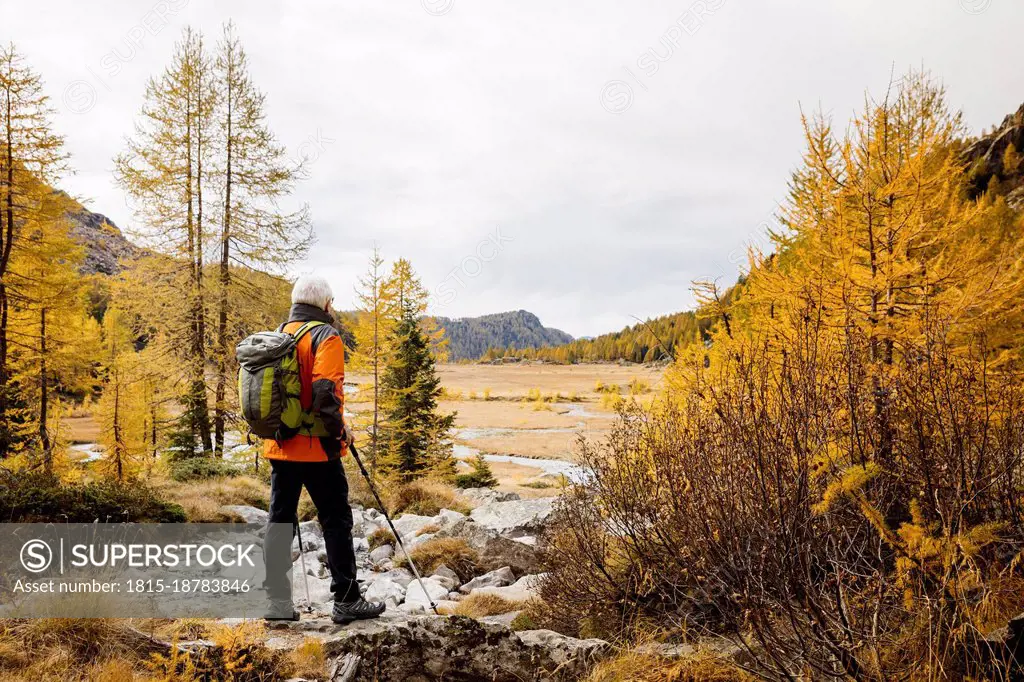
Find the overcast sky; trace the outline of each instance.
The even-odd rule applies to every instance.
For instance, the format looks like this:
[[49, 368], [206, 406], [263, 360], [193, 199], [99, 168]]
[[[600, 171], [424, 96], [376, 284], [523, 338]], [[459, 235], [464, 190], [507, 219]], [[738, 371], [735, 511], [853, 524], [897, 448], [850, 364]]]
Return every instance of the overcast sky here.
[[270, 125], [295, 156], [309, 157], [311, 176], [297, 192], [311, 206], [318, 242], [312, 254], [294, 273], [315, 269], [330, 275], [340, 307], [351, 307], [353, 287], [375, 242], [387, 258], [408, 257], [436, 296], [434, 313], [456, 317], [524, 308], [574, 335], [595, 335], [646, 318], [691, 307], [690, 281], [701, 276], [734, 281], [747, 244], [760, 242], [801, 153], [800, 108], [824, 108], [844, 123], [868, 91], [883, 95], [892, 71], [924, 66], [940, 78], [973, 132], [997, 123], [1024, 101], [1024, 70], [1020, 66], [1020, 29], [1024, 24], [1024, 3], [1015, 0], [699, 0], [694, 3], [657, 0], [320, 0], [50, 0], [5, 6], [3, 29], [45, 79], [76, 173], [63, 186], [124, 228], [136, 220], [111, 175], [112, 162], [141, 105], [146, 78], [163, 70], [184, 25], [190, 24], [217, 38], [222, 22], [233, 18], [250, 57], [254, 80], [267, 94]]

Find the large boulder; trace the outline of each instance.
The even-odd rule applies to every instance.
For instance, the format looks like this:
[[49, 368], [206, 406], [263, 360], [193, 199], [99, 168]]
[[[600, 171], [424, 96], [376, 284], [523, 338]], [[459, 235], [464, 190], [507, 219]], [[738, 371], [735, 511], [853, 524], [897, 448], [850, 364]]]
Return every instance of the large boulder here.
[[516, 500], [521, 499], [517, 493], [508, 491], [501, 491], [489, 488], [469, 488], [458, 491], [460, 495], [470, 501], [480, 505], [496, 502]]
[[511, 538], [535, 535], [540, 532], [554, 511], [555, 497], [515, 500], [501, 502], [493, 502], [474, 509], [469, 516], [478, 524]]
[[395, 528], [403, 539], [413, 537], [422, 529], [430, 525], [436, 524], [435, 517], [425, 516], [413, 514], [405, 514], [394, 521]]
[[443, 528], [454, 524], [466, 518], [466, 515], [460, 512], [443, 508], [435, 518], [437, 525]]
[[500, 623], [481, 623], [470, 618], [423, 616], [386, 613], [382, 618], [354, 623], [324, 640], [325, 653], [332, 659], [348, 656], [349, 661], [359, 660], [353, 682], [428, 682], [443, 680], [506, 682], [550, 682], [580, 679], [596, 663], [611, 653], [609, 644], [601, 640], [580, 640], [548, 631], [513, 632], [508, 626]]
[[472, 579], [468, 582], [460, 587], [459, 591], [466, 594], [477, 588], [490, 587], [504, 587], [513, 584], [516, 579], [510, 567], [506, 566]]
[[382, 577], [372, 581], [365, 591], [364, 598], [368, 601], [381, 601], [386, 603], [388, 607], [393, 608], [404, 601], [406, 590], [404, 586], [386, 577]]
[[524, 576], [510, 586], [488, 586], [471, 589], [470, 594], [491, 594], [515, 602], [525, 602], [539, 597], [539, 590], [543, 574]]
[[431, 601], [436, 602], [446, 599], [450, 590], [445, 584], [434, 578], [428, 577], [421, 581], [413, 580], [407, 587], [405, 597], [405, 606], [411, 609], [429, 610]]
[[239, 517], [246, 523], [255, 524], [266, 524], [269, 516], [267, 511], [246, 505], [225, 505], [220, 507], [220, 511]]
[[393, 557], [395, 553], [394, 547], [389, 544], [385, 544], [374, 549], [369, 552], [369, 557], [372, 563], [377, 564]]
[[403, 568], [395, 568], [379, 574], [374, 579], [378, 577], [390, 579], [404, 587], [408, 587], [409, 584], [414, 578], [413, 574], [408, 570]]
[[[315, 610], [328, 612], [332, 609], [334, 595], [330, 590], [331, 578], [322, 578], [308, 575], [303, 578], [300, 564], [296, 563], [293, 567], [292, 586], [293, 602], [300, 611], [310, 607]], [[309, 596], [307, 601], [306, 586], [308, 580]]]
[[440, 538], [447, 537], [462, 538], [472, 548], [478, 552], [480, 559], [478, 563], [484, 571], [491, 571], [509, 566], [513, 572], [520, 575], [540, 572], [542, 564], [540, 552], [535, 548], [500, 535], [497, 531], [468, 519], [464, 519], [450, 527], [442, 529], [434, 537]]

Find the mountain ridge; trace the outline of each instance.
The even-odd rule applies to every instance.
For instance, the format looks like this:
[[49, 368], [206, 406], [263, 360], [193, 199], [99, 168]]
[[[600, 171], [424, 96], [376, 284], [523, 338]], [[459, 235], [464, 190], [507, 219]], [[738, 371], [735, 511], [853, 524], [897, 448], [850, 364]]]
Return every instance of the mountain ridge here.
[[448, 352], [451, 360], [476, 360], [483, 356], [492, 347], [524, 349], [529, 348], [541, 348], [562, 345], [572, 342], [574, 337], [561, 330], [544, 326], [536, 315], [528, 311], [522, 309], [471, 317], [452, 318], [442, 317], [435, 318], [446, 334], [449, 340]]

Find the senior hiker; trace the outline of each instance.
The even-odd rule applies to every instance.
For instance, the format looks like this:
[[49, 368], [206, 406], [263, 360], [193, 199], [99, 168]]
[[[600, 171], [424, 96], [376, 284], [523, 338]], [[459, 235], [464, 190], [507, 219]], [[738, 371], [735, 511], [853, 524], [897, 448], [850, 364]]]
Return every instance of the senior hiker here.
[[[270, 526], [267, 535], [267, 591], [272, 604], [267, 619], [298, 620], [287, 579], [291, 564], [290, 551], [269, 551], [275, 541], [273, 529], [288, 529], [297, 523], [297, 511], [301, 490], [305, 486], [315, 506], [323, 532], [334, 600], [332, 619], [341, 624], [379, 616], [384, 610], [385, 604], [368, 602], [361, 597], [356, 577], [356, 566], [352, 535], [353, 515], [348, 500], [348, 486], [341, 460], [352, 437], [350, 429], [343, 417], [344, 345], [329, 313], [333, 295], [327, 280], [315, 275], [299, 277], [292, 290], [292, 305], [288, 321], [279, 329], [298, 339], [293, 351], [298, 362], [301, 414], [295, 420], [297, 426], [287, 426], [283, 418], [274, 438], [265, 440], [264, 455], [271, 463], [270, 524], [290, 524], [286, 526]], [[291, 531], [286, 537], [275, 538], [291, 547]]]

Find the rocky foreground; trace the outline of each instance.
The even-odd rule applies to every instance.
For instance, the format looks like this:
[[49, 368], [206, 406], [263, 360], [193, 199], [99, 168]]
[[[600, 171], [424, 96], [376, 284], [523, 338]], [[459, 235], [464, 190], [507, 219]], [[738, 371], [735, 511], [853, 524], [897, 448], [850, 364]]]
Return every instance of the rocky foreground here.
[[[459, 538], [480, 556], [470, 580], [443, 563], [424, 573], [422, 586], [402, 564], [401, 550], [389, 542], [370, 549], [371, 537], [379, 537], [388, 524], [378, 510], [354, 508], [353, 534], [359, 577], [366, 599], [385, 602], [387, 608], [382, 618], [338, 627], [330, 621], [332, 598], [322, 531], [315, 520], [300, 524], [302, 544], [293, 543], [293, 584], [296, 606], [305, 613], [299, 622], [272, 624], [268, 647], [288, 650], [309, 636], [320, 638], [333, 663], [332, 680], [370, 681], [483, 680], [576, 680], [611, 650], [604, 640], [571, 638], [548, 630], [512, 628], [520, 609], [536, 597], [541, 579], [539, 545], [541, 532], [554, 511], [554, 498], [520, 500], [516, 494], [481, 489], [464, 492], [478, 506], [468, 515], [445, 509], [435, 516], [406, 514], [394, 519], [396, 529], [409, 551], [433, 538]], [[500, 615], [473, 618], [455, 614], [463, 600], [478, 600], [482, 596], [495, 596], [508, 603], [513, 610]], [[234, 506], [224, 508], [248, 522], [265, 523], [266, 512], [252, 507]], [[309, 584], [309, 599], [305, 593], [303, 569]], [[441, 615], [435, 615], [429, 603], [433, 601]]]

